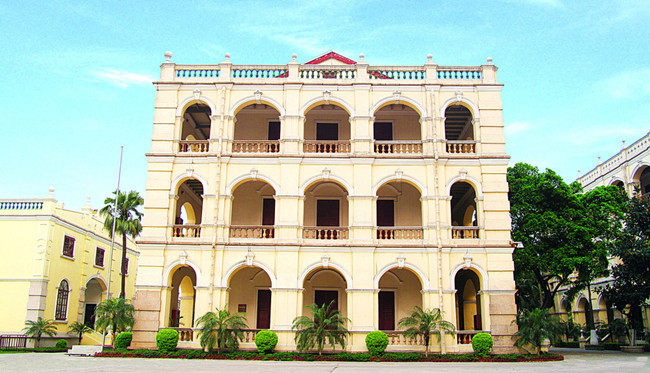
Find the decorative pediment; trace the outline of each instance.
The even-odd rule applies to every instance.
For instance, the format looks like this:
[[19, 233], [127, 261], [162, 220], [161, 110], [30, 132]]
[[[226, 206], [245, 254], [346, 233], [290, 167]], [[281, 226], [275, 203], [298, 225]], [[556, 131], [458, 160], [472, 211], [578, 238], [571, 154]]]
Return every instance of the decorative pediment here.
[[310, 65], [352, 65], [356, 64], [356, 61], [341, 55], [333, 51], [328, 52], [323, 54], [305, 63], [305, 64]]

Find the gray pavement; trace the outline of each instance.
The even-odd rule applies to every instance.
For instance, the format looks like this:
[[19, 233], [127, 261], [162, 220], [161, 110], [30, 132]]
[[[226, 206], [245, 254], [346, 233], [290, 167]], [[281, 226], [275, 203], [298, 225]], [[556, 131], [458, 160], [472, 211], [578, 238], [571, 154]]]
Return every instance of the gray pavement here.
[[19, 372], [154, 372], [158, 373], [173, 372], [199, 373], [204, 372], [244, 372], [248, 373], [271, 372], [339, 373], [374, 372], [434, 372], [439, 373], [478, 372], [482, 373], [497, 372], [543, 372], [556, 373], [587, 372], [591, 373], [610, 372], [622, 373], [633, 372], [650, 372], [650, 354], [626, 354], [616, 351], [585, 351], [574, 349], [558, 349], [553, 351], [565, 355], [565, 361], [537, 363], [385, 363], [307, 362], [243, 361], [155, 359], [131, 359], [74, 357], [59, 353], [42, 353], [0, 354], [0, 373]]

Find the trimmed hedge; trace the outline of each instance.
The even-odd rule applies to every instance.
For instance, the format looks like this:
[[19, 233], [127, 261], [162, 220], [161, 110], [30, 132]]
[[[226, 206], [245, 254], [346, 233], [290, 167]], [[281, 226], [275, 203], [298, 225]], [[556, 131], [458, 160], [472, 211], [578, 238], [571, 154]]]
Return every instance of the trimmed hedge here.
[[368, 333], [365, 339], [366, 347], [370, 354], [375, 355], [381, 355], [385, 350], [388, 344], [388, 338], [385, 332], [379, 331], [373, 331]]
[[205, 352], [201, 350], [180, 350], [163, 353], [155, 350], [133, 350], [129, 351], [118, 351], [95, 353], [96, 357], [148, 358], [206, 359], [219, 360], [264, 360], [287, 361], [339, 361], [362, 362], [525, 362], [558, 361], [565, 360], [562, 355], [553, 354], [531, 355], [507, 354], [482, 357], [472, 354], [459, 354], [431, 355], [427, 358], [421, 353], [386, 353], [380, 356], [374, 356], [369, 353], [343, 353], [319, 355], [315, 354], [292, 352], [278, 352], [271, 354], [264, 354], [241, 351], [227, 353]]
[[159, 352], [164, 353], [172, 352], [176, 349], [179, 338], [179, 334], [177, 330], [171, 329], [161, 329], [156, 335], [156, 344]]
[[255, 339], [255, 343], [257, 347], [258, 352], [263, 353], [272, 353], [274, 350], [278, 342], [278, 337], [276, 333], [270, 330], [262, 330], [257, 333]]
[[125, 349], [129, 347], [132, 341], [132, 332], [123, 332], [119, 334], [118, 335], [115, 340], [115, 348], [118, 349]]
[[64, 339], [60, 339], [56, 342], [55, 347], [55, 348], [62, 349], [67, 349], [68, 345], [67, 341]]
[[26, 353], [41, 352], [45, 353], [56, 352], [67, 352], [67, 348], [63, 349], [62, 348], [50, 347], [29, 348], [18, 348], [9, 347], [5, 348], [0, 348], [0, 353]]
[[474, 353], [478, 356], [484, 357], [488, 356], [493, 346], [493, 340], [490, 334], [486, 333], [476, 333], [472, 338], [471, 342]]

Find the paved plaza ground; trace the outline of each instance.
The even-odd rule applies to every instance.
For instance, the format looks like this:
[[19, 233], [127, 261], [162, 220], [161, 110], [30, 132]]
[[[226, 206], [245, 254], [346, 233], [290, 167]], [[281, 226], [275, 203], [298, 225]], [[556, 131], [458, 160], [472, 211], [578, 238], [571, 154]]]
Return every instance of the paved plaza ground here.
[[243, 372], [247, 373], [266, 372], [296, 373], [300, 372], [313, 373], [399, 372], [409, 373], [420, 372], [453, 373], [464, 372], [548, 372], [556, 373], [587, 372], [591, 373], [606, 372], [624, 373], [631, 372], [650, 372], [650, 354], [626, 354], [616, 351], [586, 351], [574, 349], [558, 349], [553, 351], [565, 355], [566, 361], [537, 363], [364, 363], [334, 362], [297, 362], [198, 360], [102, 358], [73, 357], [60, 353], [36, 353], [0, 354], [0, 373], [21, 372], [154, 372], [158, 373], [169, 372], [197, 373], [204, 372]]

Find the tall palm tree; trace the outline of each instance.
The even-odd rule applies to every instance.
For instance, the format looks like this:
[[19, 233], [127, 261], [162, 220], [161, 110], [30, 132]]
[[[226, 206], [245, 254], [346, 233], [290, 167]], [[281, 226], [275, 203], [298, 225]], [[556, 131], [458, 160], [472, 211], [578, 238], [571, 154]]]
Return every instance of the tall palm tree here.
[[298, 350], [303, 351], [316, 347], [320, 356], [327, 340], [334, 350], [337, 343], [345, 350], [346, 338], [350, 333], [345, 327], [346, 321], [349, 321], [342, 313], [333, 307], [335, 301], [331, 301], [329, 305], [324, 304], [319, 307], [316, 303], [307, 306], [311, 313], [312, 317], [304, 316], [296, 317], [293, 321], [292, 329], [297, 330], [294, 339], [296, 341]]
[[75, 322], [71, 324], [68, 328], [68, 333], [70, 334], [74, 334], [78, 335], [79, 340], [79, 344], [81, 344], [82, 338], [84, 333], [90, 332], [94, 330], [87, 325], [86, 324], [75, 321]]
[[399, 328], [405, 328], [404, 333], [405, 337], [412, 338], [422, 335], [424, 340], [425, 348], [425, 356], [428, 357], [430, 336], [432, 332], [437, 335], [438, 341], [441, 339], [441, 331], [448, 332], [453, 334], [456, 330], [453, 324], [442, 319], [442, 311], [438, 308], [427, 310], [423, 310], [420, 306], [415, 306], [410, 315], [400, 320], [398, 324]]
[[545, 339], [552, 340], [562, 335], [563, 331], [561, 320], [556, 316], [550, 314], [548, 309], [542, 309], [536, 308], [532, 310], [523, 310], [518, 316], [516, 321], [518, 326], [518, 331], [513, 335], [517, 340], [514, 346], [523, 347], [527, 345], [531, 345], [536, 348], [537, 355], [541, 354], [541, 346]]
[[113, 336], [113, 345], [115, 342], [115, 338], [120, 332], [125, 331], [132, 327], [134, 322], [134, 307], [129, 301], [122, 298], [110, 298], [98, 304], [95, 310], [95, 317], [96, 319], [95, 326], [97, 330], [102, 331], [112, 330]]
[[56, 326], [52, 320], [45, 319], [38, 317], [36, 321], [29, 320], [25, 322], [25, 326], [24, 330], [25, 334], [31, 337], [36, 339], [35, 348], [39, 347], [42, 334], [46, 334], [51, 337], [52, 337], [56, 334], [57, 330]]
[[[113, 217], [115, 215], [117, 219], [115, 225], [115, 232], [122, 235], [122, 248], [121, 273], [121, 290], [119, 295], [120, 299], [125, 297], [127, 262], [127, 234], [133, 238], [137, 237], [142, 230], [141, 219], [143, 214], [136, 209], [144, 203], [142, 198], [137, 191], [131, 191], [127, 193], [118, 191], [117, 200], [117, 207], [115, 204], [115, 198], [108, 197], [104, 200], [105, 205], [100, 211], [100, 215], [105, 216], [104, 227], [112, 237]], [[111, 213], [115, 206], [116, 208], [116, 214]]]
[[245, 316], [241, 313], [230, 314], [226, 305], [223, 310], [216, 308], [216, 312], [208, 312], [196, 320], [199, 327], [198, 335], [200, 343], [203, 349], [210, 352], [216, 344], [218, 353], [221, 349], [228, 348], [235, 350], [239, 347], [239, 341], [244, 337], [243, 330], [248, 328]]

